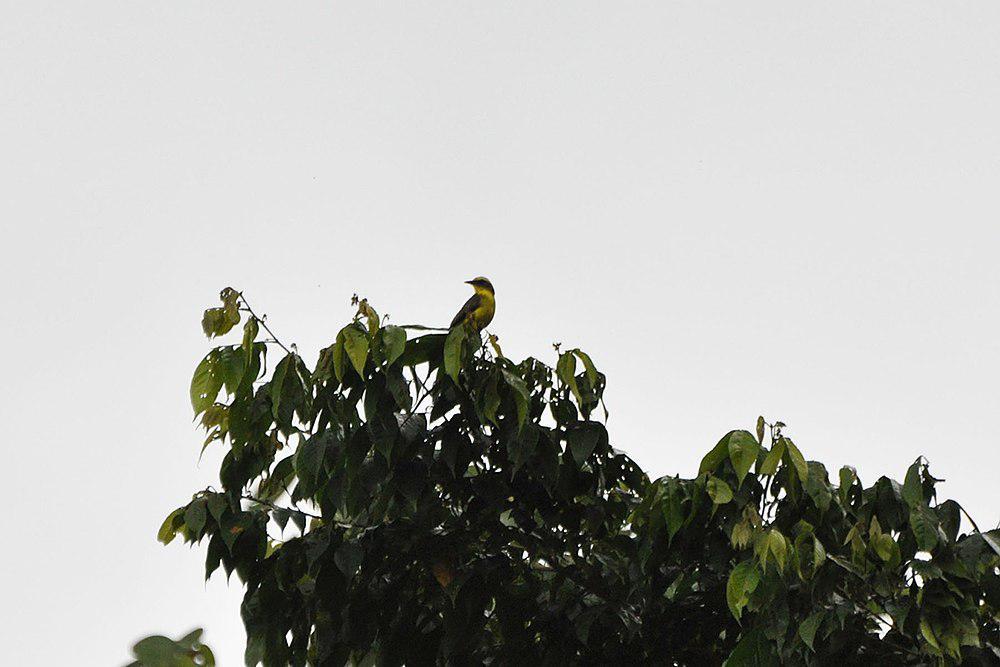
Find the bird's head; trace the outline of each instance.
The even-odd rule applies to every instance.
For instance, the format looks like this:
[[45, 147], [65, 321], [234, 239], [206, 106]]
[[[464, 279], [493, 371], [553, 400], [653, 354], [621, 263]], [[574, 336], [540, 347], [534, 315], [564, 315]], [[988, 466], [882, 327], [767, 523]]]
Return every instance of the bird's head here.
[[471, 285], [477, 292], [481, 291], [485, 291], [491, 294], [495, 293], [492, 283], [487, 278], [480, 276], [464, 282]]

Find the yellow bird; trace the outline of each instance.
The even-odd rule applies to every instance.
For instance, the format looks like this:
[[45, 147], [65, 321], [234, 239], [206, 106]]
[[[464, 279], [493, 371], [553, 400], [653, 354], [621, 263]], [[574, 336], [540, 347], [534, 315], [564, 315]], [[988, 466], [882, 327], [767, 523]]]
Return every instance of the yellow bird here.
[[475, 292], [462, 307], [451, 322], [450, 328], [453, 328], [465, 322], [469, 322], [476, 331], [480, 331], [490, 324], [495, 314], [495, 294], [493, 286], [487, 278], [481, 276], [465, 282], [472, 286]]

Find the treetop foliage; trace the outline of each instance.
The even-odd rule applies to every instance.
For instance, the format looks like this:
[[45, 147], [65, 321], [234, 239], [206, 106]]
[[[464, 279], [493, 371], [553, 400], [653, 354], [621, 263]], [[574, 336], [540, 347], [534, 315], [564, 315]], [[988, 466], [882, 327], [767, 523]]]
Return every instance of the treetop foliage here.
[[554, 366], [531, 357], [517, 363], [503, 355], [495, 336], [483, 343], [468, 327], [410, 337], [406, 329], [384, 323], [368, 301], [355, 299], [357, 313], [311, 366], [293, 348], [278, 342], [240, 293], [228, 287], [201, 322], [209, 338], [224, 336], [244, 322], [240, 339], [211, 349], [194, 372], [190, 392], [194, 413], [208, 433], [203, 447], [225, 447], [217, 488], [203, 489], [165, 518], [158, 538], [206, 545], [206, 575], [235, 572], [246, 587], [242, 608], [248, 665], [615, 664], [768, 665], [996, 663], [1000, 658], [1000, 530], [962, 532], [963, 509], [954, 500], [938, 500], [935, 480], [922, 457], [909, 466], [902, 483], [883, 476], [867, 487], [851, 466], [833, 472], [806, 458], [778, 421], [728, 433], [706, 454], [695, 477], [650, 479], [627, 455], [613, 447], [601, 418], [606, 377], [581, 349], [557, 350]]

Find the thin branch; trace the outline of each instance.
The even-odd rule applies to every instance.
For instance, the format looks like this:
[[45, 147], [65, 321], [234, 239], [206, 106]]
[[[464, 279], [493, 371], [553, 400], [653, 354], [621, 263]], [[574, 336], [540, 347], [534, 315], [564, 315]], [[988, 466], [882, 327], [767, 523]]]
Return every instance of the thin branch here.
[[260, 317], [255, 313], [242, 292], [238, 293], [246, 309], [250, 314], [265, 330], [271, 337], [274, 343], [278, 344], [288, 354], [292, 354], [292, 351], [282, 343], [268, 326], [265, 319]]
[[275, 510], [281, 510], [299, 514], [305, 516], [316, 519], [322, 520], [322, 517], [299, 509], [287, 508], [276, 504], [270, 501], [256, 498], [249, 495], [243, 495], [242, 499], [254, 502], [258, 504], [263, 505]]

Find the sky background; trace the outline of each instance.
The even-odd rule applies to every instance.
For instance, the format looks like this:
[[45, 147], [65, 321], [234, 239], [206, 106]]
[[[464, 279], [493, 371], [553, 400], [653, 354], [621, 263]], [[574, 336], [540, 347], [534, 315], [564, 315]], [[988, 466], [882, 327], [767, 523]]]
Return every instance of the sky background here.
[[853, 463], [867, 485], [884, 473], [900, 478], [918, 454], [929, 457], [944, 496], [958, 498], [984, 527], [997, 525], [1000, 286], [1000, 122], [1000, 4], [993, 2], [486, 2], [54, 2], [6, 2], [0, 27], [0, 343], [6, 380], [0, 384], [5, 498], [0, 629], [7, 665], [124, 664], [132, 641], [155, 631], [175, 636], [202, 625], [222, 667], [242, 664], [241, 585], [218, 576], [203, 584], [204, 549], [155, 542], [162, 517], [214, 480], [223, 451], [211, 447], [202, 461], [187, 394], [191, 371], [210, 345], [199, 330], [201, 313], [227, 284], [242, 289], [283, 340], [294, 341], [310, 363], [351, 315], [349, 296], [358, 291], [397, 323], [445, 324], [469, 294], [462, 281], [483, 273], [497, 286], [498, 312], [492, 327], [508, 356], [553, 359], [552, 342], [584, 348], [609, 377], [610, 437], [654, 475], [694, 474], [701, 456], [730, 428], [752, 428], [758, 414], [783, 421], [805, 454], [833, 469]]

